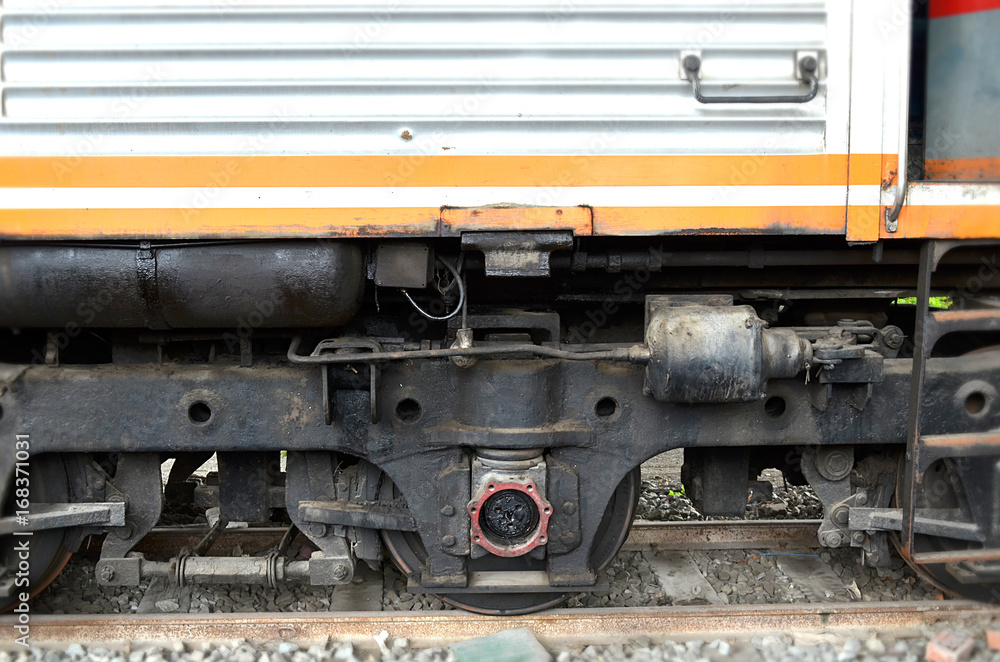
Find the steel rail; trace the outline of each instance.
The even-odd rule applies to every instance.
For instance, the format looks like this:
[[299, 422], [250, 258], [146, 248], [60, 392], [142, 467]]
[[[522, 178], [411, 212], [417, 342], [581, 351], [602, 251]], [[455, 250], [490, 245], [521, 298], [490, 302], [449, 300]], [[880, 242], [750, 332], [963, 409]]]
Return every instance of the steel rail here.
[[[509, 617], [482, 616], [461, 611], [407, 612], [203, 614], [136, 614], [105, 616], [32, 616], [30, 623], [32, 644], [58, 646], [76, 642], [149, 644], [170, 641], [224, 642], [239, 638], [255, 641], [293, 640], [297, 642], [350, 642], [360, 647], [374, 648], [373, 636], [385, 630], [394, 638], [408, 638], [410, 645], [421, 648], [437, 646], [520, 627], [530, 628], [543, 645], [604, 645], [629, 642], [643, 636], [651, 641], [748, 637], [769, 633], [816, 632], [863, 636], [870, 632], [906, 632], [942, 621], [970, 625], [987, 622], [1000, 615], [998, 607], [963, 601], [926, 601], [916, 602], [632, 608], [622, 609], [557, 609], [533, 615]], [[7, 616], [0, 618], [0, 628], [12, 627], [17, 619]]]
[[[797, 548], [814, 548], [818, 546], [818, 520], [732, 520], [664, 522], [639, 520], [634, 523], [624, 547], [624, 551], [751, 549], [774, 551]], [[149, 554], [172, 553], [185, 546], [193, 547], [209, 532], [207, 527], [161, 527], [155, 529], [136, 546], [135, 550]], [[213, 545], [213, 549], [225, 549], [239, 544], [245, 553], [254, 553], [278, 546], [287, 529], [269, 527], [225, 529]]]

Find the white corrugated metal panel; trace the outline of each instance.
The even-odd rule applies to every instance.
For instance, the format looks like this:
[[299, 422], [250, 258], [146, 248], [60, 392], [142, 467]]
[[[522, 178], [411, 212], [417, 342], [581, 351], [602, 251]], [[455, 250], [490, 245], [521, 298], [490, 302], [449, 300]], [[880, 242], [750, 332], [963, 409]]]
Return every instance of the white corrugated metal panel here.
[[[830, 26], [836, 0], [748, 1], [521, 2], [510, 4], [477, 0], [428, 2], [300, 2], [286, 5], [245, 0], [126, 2], [122, 0], [5, 0], [1, 10], [3, 116], [0, 126], [0, 155], [80, 153], [130, 154], [311, 153], [375, 154], [447, 151], [470, 154], [606, 153], [637, 154], [846, 153], [849, 21]], [[679, 54], [689, 49], [701, 49], [706, 92], [714, 94], [795, 94], [805, 87], [794, 78], [796, 50], [820, 51], [823, 77], [819, 98], [805, 104], [704, 106], [694, 100], [689, 83], [678, 76]]]

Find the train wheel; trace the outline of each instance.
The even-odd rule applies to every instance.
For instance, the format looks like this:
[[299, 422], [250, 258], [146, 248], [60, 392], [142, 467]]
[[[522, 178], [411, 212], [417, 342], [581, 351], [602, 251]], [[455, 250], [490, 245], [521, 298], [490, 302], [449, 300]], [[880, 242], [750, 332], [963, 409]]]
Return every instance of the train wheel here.
[[[916, 495], [916, 508], [944, 508], [961, 510], [968, 519], [972, 519], [962, 484], [949, 460], [940, 460], [929, 467]], [[980, 601], [990, 601], [995, 599], [999, 586], [993, 584], [963, 583], [948, 571], [946, 564], [926, 564], [915, 562], [911, 556], [904, 553], [897, 533], [889, 536], [900, 555], [914, 571], [920, 577], [945, 593], [957, 597]], [[967, 550], [982, 548], [979, 544], [943, 537], [916, 533], [912, 552], [917, 553]], [[897, 482], [896, 504], [900, 503], [899, 491], [902, 483], [902, 473], [905, 469], [905, 462], [901, 461]]]
[[[641, 484], [640, 471], [636, 467], [619, 485], [606, 510], [599, 529], [591, 561], [596, 570], [602, 570], [609, 565], [625, 541], [636, 513]], [[494, 615], [512, 615], [530, 613], [557, 606], [570, 597], [568, 593], [507, 594], [499, 593], [438, 594], [441, 600], [456, 607], [473, 612]], [[425, 562], [426, 553], [417, 534], [409, 532], [385, 531], [382, 539], [394, 562], [407, 577], [415, 573]], [[527, 557], [502, 558], [490, 555], [469, 562], [470, 571], [496, 571], [517, 572], [545, 570], [545, 561]]]
[[[51, 529], [36, 532], [29, 538], [30, 552], [27, 587], [15, 584], [10, 597], [0, 597], [0, 612], [8, 611], [17, 603], [19, 594], [27, 589], [32, 599], [45, 588], [60, 574], [72, 555], [65, 545], [73, 531], [69, 529]], [[69, 501], [69, 480], [63, 459], [57, 455], [42, 455], [31, 458], [29, 476], [30, 502], [35, 503], [65, 503]], [[17, 575], [21, 561], [15, 547], [19, 542], [16, 536], [6, 536], [0, 542], [0, 572], [4, 567], [6, 576]], [[14, 493], [4, 511], [6, 515], [14, 515]]]

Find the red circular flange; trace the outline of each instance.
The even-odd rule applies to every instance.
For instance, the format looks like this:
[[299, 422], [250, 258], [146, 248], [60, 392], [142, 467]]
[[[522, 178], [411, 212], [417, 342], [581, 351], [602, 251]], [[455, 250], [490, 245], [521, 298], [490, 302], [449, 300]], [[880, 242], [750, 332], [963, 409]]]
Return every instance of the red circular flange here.
[[[548, 543], [548, 525], [552, 510], [551, 504], [546, 501], [538, 495], [536, 487], [533, 483], [495, 483], [491, 482], [471, 504], [468, 509], [472, 522], [471, 539], [472, 543], [478, 545], [494, 555], [502, 557], [515, 557], [525, 555], [537, 547]], [[515, 546], [504, 546], [493, 544], [482, 530], [479, 521], [479, 515], [483, 505], [491, 496], [506, 490], [514, 490], [524, 493], [536, 504], [539, 514], [539, 522], [537, 528], [526, 541]]]

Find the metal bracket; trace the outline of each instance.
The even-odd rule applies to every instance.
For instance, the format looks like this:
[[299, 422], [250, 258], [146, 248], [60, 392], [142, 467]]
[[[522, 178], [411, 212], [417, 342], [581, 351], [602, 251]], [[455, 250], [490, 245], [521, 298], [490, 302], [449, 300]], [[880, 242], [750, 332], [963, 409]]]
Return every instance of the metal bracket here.
[[119, 502], [104, 503], [32, 504], [30, 513], [26, 518], [26, 523], [19, 523], [22, 518], [12, 516], [0, 518], [0, 535], [9, 535], [17, 531], [34, 531], [81, 526], [105, 526], [120, 527], [125, 525], [125, 503]]
[[306, 522], [384, 530], [417, 531], [417, 524], [404, 502], [366, 501], [300, 501], [299, 506], [299, 517]]
[[[914, 532], [940, 537], [976, 542], [983, 542], [985, 538], [979, 526], [974, 522], [955, 521], [956, 513], [951, 511], [937, 511], [930, 509], [919, 509], [914, 521]], [[852, 507], [849, 511], [849, 528], [853, 531], [902, 531], [902, 508], [866, 508]]]
[[573, 248], [573, 233], [569, 231], [556, 231], [552, 232], [475, 232], [462, 233], [462, 251], [481, 250], [485, 257], [485, 269], [487, 277], [548, 277], [550, 273], [550, 254], [557, 250], [564, 250]]

